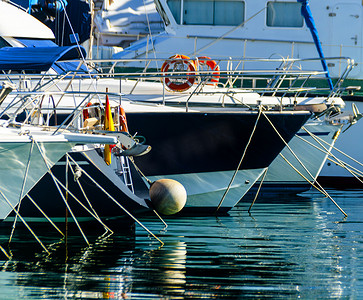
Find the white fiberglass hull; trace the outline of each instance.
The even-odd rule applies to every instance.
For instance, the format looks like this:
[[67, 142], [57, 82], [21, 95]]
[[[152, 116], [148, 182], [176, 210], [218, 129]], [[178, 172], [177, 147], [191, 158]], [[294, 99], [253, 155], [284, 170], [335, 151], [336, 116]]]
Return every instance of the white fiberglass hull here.
[[[363, 145], [362, 141], [363, 124], [362, 120], [360, 120], [346, 131], [342, 133], [335, 144], [335, 148], [343, 152], [343, 154], [333, 149], [332, 154], [344, 162], [350, 165], [349, 169], [352, 169], [352, 167], [361, 172], [363, 171], [362, 163], [363, 161]], [[362, 183], [356, 178], [346, 169], [335, 163], [330, 161], [326, 161], [320, 174], [318, 180], [323, 182], [325, 184], [323, 185], [347, 188], [350, 187], [362, 187]], [[360, 111], [363, 111], [363, 102], [354, 102]], [[353, 102], [346, 101], [347, 106], [350, 107]], [[349, 155], [352, 158], [348, 158], [345, 154]], [[355, 174], [359, 176], [359, 172]]]
[[[4, 219], [18, 203], [23, 196], [28, 193], [33, 186], [39, 181], [48, 170], [43, 158], [36, 145], [34, 145], [30, 142], [0, 142], [0, 190], [6, 198], [5, 200], [3, 196], [0, 197], [0, 219]], [[62, 156], [72, 148], [72, 143], [58, 142], [40, 142], [39, 145], [43, 152], [49, 166], [53, 166]]]
[[182, 211], [186, 213], [189, 211], [195, 212], [200, 211], [201, 213], [212, 212], [216, 212], [218, 206], [220, 205], [219, 212], [226, 212], [233, 208], [248, 191], [265, 170], [265, 168], [256, 169], [239, 170], [230, 187], [226, 189], [229, 185], [233, 177], [234, 171], [208, 172], [188, 174], [182, 174], [153, 176], [149, 176], [149, 179], [153, 181], [164, 178], [168, 178], [176, 180], [184, 186], [187, 192], [187, 201], [185, 206]]
[[109, 137], [67, 133], [56, 133], [49, 131], [45, 131], [38, 127], [17, 125], [16, 127], [7, 127], [6, 122], [1, 122], [0, 133], [0, 220], [4, 219], [14, 208], [19, 202], [55, 163], [66, 153], [71, 150], [74, 145], [94, 142], [115, 143], [115, 139]]
[[[311, 121], [304, 125], [307, 131], [302, 128], [288, 144], [289, 148], [285, 147], [272, 163], [269, 168], [264, 180], [261, 191], [263, 193], [297, 193], [309, 190], [319, 174], [328, 156], [327, 151], [331, 151], [336, 140], [337, 134], [341, 127], [340, 125], [334, 125], [323, 122], [315, 121]], [[308, 132], [313, 133], [312, 137]], [[256, 191], [257, 187], [252, 190]]]

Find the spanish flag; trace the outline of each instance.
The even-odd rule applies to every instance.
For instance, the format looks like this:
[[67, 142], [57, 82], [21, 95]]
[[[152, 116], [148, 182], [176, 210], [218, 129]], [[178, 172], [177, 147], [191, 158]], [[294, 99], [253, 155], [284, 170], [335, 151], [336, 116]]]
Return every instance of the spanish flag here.
[[[108, 95], [106, 95], [106, 107], [105, 111], [104, 128], [105, 131], [115, 131], [113, 120], [110, 107]], [[104, 150], [104, 159], [107, 165], [110, 165], [111, 163], [111, 149], [115, 146], [106, 144]]]

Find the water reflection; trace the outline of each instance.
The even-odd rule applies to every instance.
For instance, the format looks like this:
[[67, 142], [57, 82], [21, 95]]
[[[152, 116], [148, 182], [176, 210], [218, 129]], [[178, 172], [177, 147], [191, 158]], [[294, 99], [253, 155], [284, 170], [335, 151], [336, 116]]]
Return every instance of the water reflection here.
[[68, 250], [62, 240], [43, 237], [48, 245], [52, 244], [50, 255], [44, 253], [33, 239], [23, 232], [17, 231], [12, 248], [13, 260], [3, 262], [0, 274], [0, 293], [7, 299], [29, 298], [34, 299], [44, 298], [51, 299], [67, 298], [136, 299], [205, 299], [284, 298], [303, 298], [307, 299], [326, 298], [350, 298], [357, 299], [363, 296], [363, 258], [362, 191], [342, 192], [332, 190], [332, 196], [349, 215], [346, 219], [328, 199], [316, 193], [308, 193], [298, 197], [257, 199], [250, 216], [247, 211], [251, 202], [242, 202], [226, 216], [180, 217], [169, 217], [165, 219], [169, 226], [165, 231], [155, 218], [145, 218], [141, 221], [166, 244], [162, 247], [141, 228], [136, 227], [134, 232], [107, 236], [93, 236], [91, 246], [87, 247], [79, 235], [70, 237]]
[[[111, 295], [119, 297], [128, 293], [131, 283], [128, 278], [132, 265], [135, 243], [135, 234], [119, 235], [107, 235], [96, 237], [89, 237], [93, 242], [87, 247], [80, 236], [69, 236], [66, 244], [62, 239], [47, 245], [49, 253], [39, 250], [39, 245], [32, 239], [20, 239], [27, 236], [22, 230], [18, 230], [11, 244], [11, 251], [14, 258], [2, 264], [2, 274], [16, 274], [8, 278], [8, 283], [0, 291], [16, 286], [23, 297], [38, 299], [40, 295], [45, 295], [49, 298], [58, 297], [107, 298], [112, 298]], [[9, 299], [19, 299], [15, 293]], [[111, 267], [115, 270], [113, 274], [108, 274]], [[49, 242], [49, 237], [43, 236], [44, 241]]]

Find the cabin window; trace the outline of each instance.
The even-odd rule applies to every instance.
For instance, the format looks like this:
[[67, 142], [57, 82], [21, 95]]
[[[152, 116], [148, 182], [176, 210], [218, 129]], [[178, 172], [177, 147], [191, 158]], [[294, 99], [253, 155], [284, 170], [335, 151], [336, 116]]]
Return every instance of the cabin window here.
[[267, 5], [267, 21], [266, 19], [267, 26], [274, 27], [303, 27], [304, 23], [303, 17], [301, 14], [301, 3], [295, 2], [268, 2]]
[[194, 25], [208, 25], [231, 26], [237, 26], [244, 22], [245, 10], [245, 2], [240, 0], [168, 0], [167, 2], [177, 24]]
[[180, 0], [168, 0], [167, 3], [170, 9], [177, 24], [180, 24], [181, 2]]

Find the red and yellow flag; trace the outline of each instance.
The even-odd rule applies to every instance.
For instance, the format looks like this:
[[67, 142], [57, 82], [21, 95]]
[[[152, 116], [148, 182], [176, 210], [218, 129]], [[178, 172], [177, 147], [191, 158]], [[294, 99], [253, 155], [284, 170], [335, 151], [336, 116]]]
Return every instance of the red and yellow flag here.
[[[112, 115], [110, 107], [108, 95], [106, 95], [106, 106], [105, 111], [104, 130], [107, 131], [115, 131]], [[115, 146], [106, 144], [104, 150], [104, 159], [107, 165], [110, 165], [111, 163], [111, 149]]]

